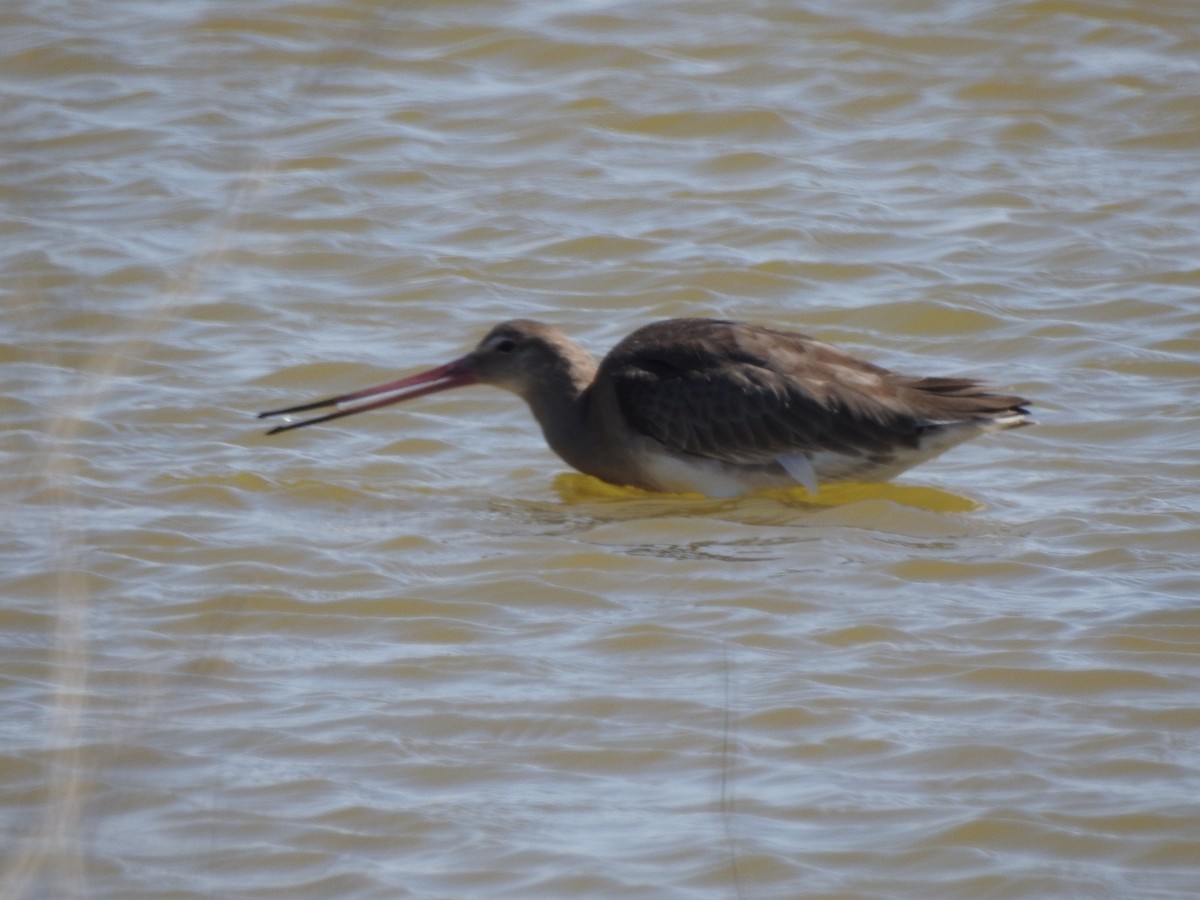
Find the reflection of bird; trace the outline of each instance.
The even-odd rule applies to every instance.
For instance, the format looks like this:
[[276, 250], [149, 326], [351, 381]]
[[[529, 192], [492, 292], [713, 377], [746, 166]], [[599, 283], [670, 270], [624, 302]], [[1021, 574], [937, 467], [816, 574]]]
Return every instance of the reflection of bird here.
[[472, 352], [438, 368], [383, 385], [290, 408], [261, 413], [260, 417], [283, 416], [334, 406], [337, 411], [277, 426], [271, 434], [478, 382], [504, 388], [522, 397], [533, 411], [551, 448], [572, 467], [607, 482], [659, 491], [691, 491], [721, 498], [760, 488], [802, 485], [815, 494], [820, 481], [884, 481], [978, 434], [1031, 424], [1023, 397], [992, 393], [976, 379], [905, 376], [873, 365], [805, 335], [725, 320], [686, 318], [655, 322], [628, 335], [597, 365], [585, 351], [556, 328], [532, 320], [512, 320], [495, 326]]

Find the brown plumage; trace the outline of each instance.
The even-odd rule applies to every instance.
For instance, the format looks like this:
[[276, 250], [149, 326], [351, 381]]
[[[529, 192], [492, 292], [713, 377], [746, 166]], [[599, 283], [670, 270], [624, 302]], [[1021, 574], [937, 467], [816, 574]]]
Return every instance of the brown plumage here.
[[329, 406], [345, 407], [335, 412], [276, 427], [270, 434], [479, 381], [517, 393], [528, 403], [553, 450], [571, 466], [609, 482], [654, 490], [691, 491], [726, 497], [757, 488], [801, 484], [814, 493], [820, 481], [883, 481], [978, 434], [1031, 423], [1022, 397], [993, 393], [975, 379], [908, 377], [868, 363], [805, 335], [737, 322], [709, 319], [672, 319], [649, 324], [626, 337], [597, 365], [590, 356], [556, 328], [530, 320], [514, 320], [495, 326], [470, 354], [436, 369], [375, 388], [260, 415], [286, 415]]

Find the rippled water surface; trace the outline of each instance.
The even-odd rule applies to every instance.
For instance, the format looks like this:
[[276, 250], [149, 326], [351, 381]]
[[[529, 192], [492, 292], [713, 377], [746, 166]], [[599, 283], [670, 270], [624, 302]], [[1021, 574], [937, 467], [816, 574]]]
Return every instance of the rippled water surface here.
[[[15, 0], [0, 7], [0, 121], [4, 539], [0, 547], [0, 897], [397, 898], [1192, 897], [1200, 880], [1200, 469], [1196, 405], [1200, 363], [1200, 6], [1190, 0], [814, 2], [196, 2]], [[599, 353], [637, 325], [666, 316], [721, 315], [806, 331], [904, 371], [981, 375], [1036, 399], [1039, 426], [966, 445], [884, 487], [812, 504], [781, 496], [712, 501], [612, 493], [564, 473], [515, 397], [480, 387], [268, 439], [253, 412], [373, 383], [457, 356], [497, 320], [518, 315], [553, 321]]]

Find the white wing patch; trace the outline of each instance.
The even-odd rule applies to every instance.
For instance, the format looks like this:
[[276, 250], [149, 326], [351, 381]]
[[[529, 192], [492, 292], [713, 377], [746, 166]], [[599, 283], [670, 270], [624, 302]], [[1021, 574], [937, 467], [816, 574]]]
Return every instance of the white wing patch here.
[[815, 496], [818, 492], [818, 480], [812, 464], [808, 457], [800, 452], [777, 456], [777, 461], [787, 472], [793, 478], [802, 485], [811, 494]]

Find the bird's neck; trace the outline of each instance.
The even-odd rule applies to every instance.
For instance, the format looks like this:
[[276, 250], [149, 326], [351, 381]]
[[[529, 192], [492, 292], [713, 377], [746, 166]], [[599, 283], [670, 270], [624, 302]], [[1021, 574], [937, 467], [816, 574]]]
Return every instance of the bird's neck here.
[[540, 371], [537, 386], [524, 397], [541, 428], [549, 446], [565, 461], [578, 468], [580, 459], [587, 456], [588, 438], [586, 428], [588, 392], [597, 371], [596, 362], [583, 349], [575, 347], [560, 357], [554, 366]]

